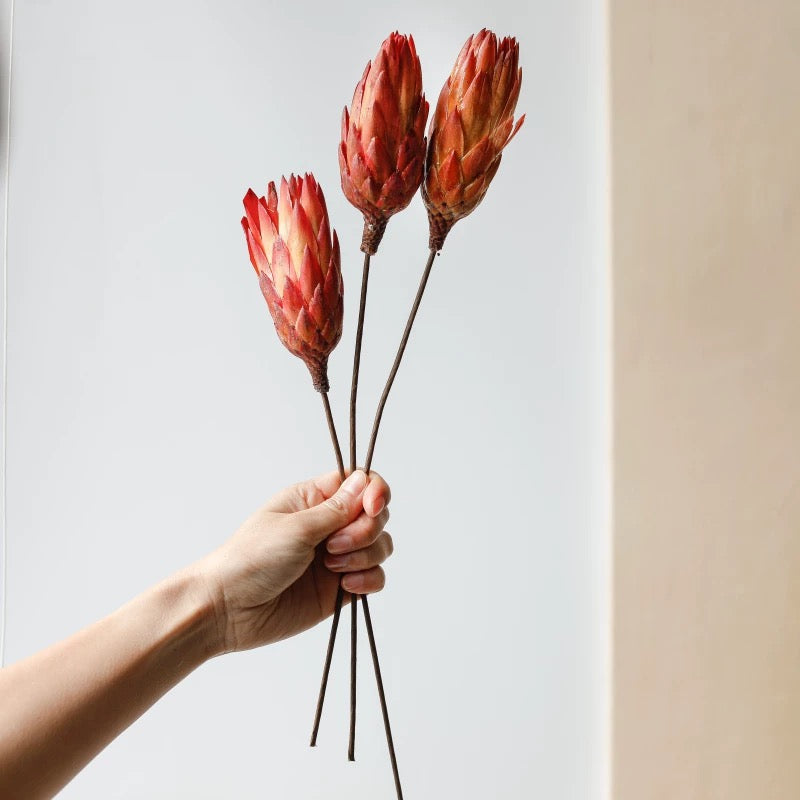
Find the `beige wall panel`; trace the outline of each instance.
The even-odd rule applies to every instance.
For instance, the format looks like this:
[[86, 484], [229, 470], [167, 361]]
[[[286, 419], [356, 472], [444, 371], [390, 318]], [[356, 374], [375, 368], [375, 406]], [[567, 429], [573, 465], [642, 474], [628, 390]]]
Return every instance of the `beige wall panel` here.
[[610, 0], [613, 300], [614, 304], [614, 469], [613, 798], [617, 800], [787, 800], [800, 797], [800, 4], [795, 0], [740, 1]]

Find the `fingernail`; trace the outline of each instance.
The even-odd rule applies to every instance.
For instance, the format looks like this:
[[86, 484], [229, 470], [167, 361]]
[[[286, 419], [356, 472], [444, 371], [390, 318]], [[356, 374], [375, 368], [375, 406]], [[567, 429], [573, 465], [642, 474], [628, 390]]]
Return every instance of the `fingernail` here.
[[351, 536], [345, 534], [341, 534], [330, 538], [327, 543], [327, 548], [330, 553], [342, 553], [351, 550], [353, 546], [353, 541]]
[[367, 480], [366, 474], [361, 470], [357, 470], [350, 475], [341, 485], [339, 490], [355, 496], [361, 493], [366, 486]]
[[377, 504], [374, 510], [373, 517], [377, 517], [384, 509], [386, 505], [385, 501], [382, 497]]
[[340, 555], [338, 556], [330, 556], [326, 557], [325, 561], [326, 565], [329, 569], [335, 569], [342, 568], [346, 566], [348, 561], [348, 556]]

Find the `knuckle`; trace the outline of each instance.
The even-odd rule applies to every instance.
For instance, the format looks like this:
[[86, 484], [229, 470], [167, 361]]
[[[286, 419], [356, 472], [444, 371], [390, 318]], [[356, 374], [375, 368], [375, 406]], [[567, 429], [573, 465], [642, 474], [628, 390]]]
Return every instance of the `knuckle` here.
[[342, 515], [346, 510], [345, 504], [339, 495], [336, 494], [325, 500], [324, 505], [337, 514]]
[[385, 556], [387, 558], [393, 554], [394, 550], [394, 545], [392, 536], [388, 532], [384, 532], [384, 542]]
[[323, 493], [316, 484], [311, 483], [298, 484], [298, 492], [302, 500], [307, 508], [311, 508], [317, 505], [323, 501], [324, 497]]

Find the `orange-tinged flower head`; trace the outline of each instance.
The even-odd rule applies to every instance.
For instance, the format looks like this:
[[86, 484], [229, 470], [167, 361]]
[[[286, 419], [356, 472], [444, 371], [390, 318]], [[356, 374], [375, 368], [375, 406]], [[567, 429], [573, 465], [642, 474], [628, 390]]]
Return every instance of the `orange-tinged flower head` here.
[[350, 109], [344, 108], [339, 156], [342, 187], [346, 198], [364, 214], [364, 233], [361, 250], [374, 255], [385, 230], [389, 217], [407, 206], [419, 187], [423, 176], [426, 145], [424, 131], [428, 113], [428, 104], [423, 94], [421, 68], [413, 38], [394, 32], [383, 42], [374, 61], [368, 64], [355, 90]]
[[340, 263], [340, 250], [336, 232], [331, 233], [323, 191], [310, 172], [303, 177], [291, 175], [289, 179], [282, 178], [278, 193], [274, 182], [269, 183], [266, 197], [258, 197], [250, 188], [244, 198], [245, 215], [242, 219], [251, 261], [259, 279], [260, 287], [269, 307], [279, 338], [288, 349], [307, 364], [316, 390], [328, 392], [327, 359], [341, 337], [343, 316], [343, 285]]
[[439, 250], [453, 225], [474, 210], [483, 198], [499, 166], [503, 149], [512, 139], [524, 121], [524, 115], [514, 124], [514, 113], [521, 86], [522, 72], [518, 65], [519, 47], [515, 38], [507, 37], [498, 42], [497, 36], [486, 28], [469, 38], [463, 47], [440, 94], [436, 110], [430, 125], [425, 174], [422, 192], [429, 218], [431, 249]]

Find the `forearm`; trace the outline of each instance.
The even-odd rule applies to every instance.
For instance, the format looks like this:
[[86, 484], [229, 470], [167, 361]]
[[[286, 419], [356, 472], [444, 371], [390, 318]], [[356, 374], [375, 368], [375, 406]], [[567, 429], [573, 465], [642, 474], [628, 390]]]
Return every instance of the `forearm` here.
[[0, 671], [0, 797], [19, 798], [51, 797], [101, 750], [173, 686], [216, 652], [219, 638], [213, 605], [201, 582], [187, 570], [150, 589], [108, 617], [55, 646]]

